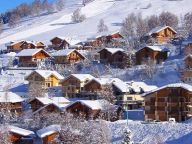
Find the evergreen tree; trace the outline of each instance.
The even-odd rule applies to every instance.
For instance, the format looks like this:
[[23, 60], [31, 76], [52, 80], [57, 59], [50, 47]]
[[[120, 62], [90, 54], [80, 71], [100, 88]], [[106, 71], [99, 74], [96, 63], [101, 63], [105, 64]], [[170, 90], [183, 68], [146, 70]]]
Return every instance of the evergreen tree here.
[[127, 128], [124, 133], [124, 138], [122, 144], [133, 144], [132, 139], [131, 141], [132, 136], [131, 131]]

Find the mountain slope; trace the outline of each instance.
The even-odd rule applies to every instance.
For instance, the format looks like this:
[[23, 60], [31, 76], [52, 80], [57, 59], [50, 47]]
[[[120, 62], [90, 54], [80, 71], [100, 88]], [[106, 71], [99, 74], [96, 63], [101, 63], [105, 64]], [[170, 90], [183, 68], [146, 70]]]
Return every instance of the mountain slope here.
[[[81, 0], [66, 0], [66, 9], [58, 13], [51, 14], [49, 15], [45, 15], [38, 17], [25, 19], [17, 28], [10, 29], [8, 28], [4, 33], [0, 35], [0, 47], [4, 49], [4, 44], [12, 40], [19, 40], [24, 39], [35, 40], [39, 40], [48, 43], [51, 38], [57, 35], [69, 37], [76, 39], [84, 40], [89, 37], [94, 36], [97, 32], [97, 25], [100, 19], [104, 19], [109, 28], [109, 31], [115, 31], [120, 29], [120, 26], [123, 20], [128, 14], [133, 12], [140, 13], [145, 17], [154, 14], [158, 14], [164, 11], [168, 11], [172, 12], [176, 14], [180, 17], [181, 15], [191, 11], [190, 4], [191, 6], [191, 0], [172, 1], [168, 0], [108, 0], [95, 0], [84, 7], [83, 8], [81, 4]], [[71, 15], [74, 10], [80, 6], [82, 13], [86, 15], [87, 19], [82, 23], [72, 24], [71, 21]]]

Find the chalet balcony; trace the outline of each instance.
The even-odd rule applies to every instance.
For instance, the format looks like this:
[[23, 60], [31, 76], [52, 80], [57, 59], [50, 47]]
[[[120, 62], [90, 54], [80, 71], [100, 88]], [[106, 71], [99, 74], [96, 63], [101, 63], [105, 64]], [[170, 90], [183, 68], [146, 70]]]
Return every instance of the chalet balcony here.
[[167, 105], [167, 103], [165, 102], [155, 102], [155, 106], [161, 106], [166, 107]]
[[150, 105], [155, 106], [155, 102], [147, 101], [145, 101], [145, 105], [147, 106]]

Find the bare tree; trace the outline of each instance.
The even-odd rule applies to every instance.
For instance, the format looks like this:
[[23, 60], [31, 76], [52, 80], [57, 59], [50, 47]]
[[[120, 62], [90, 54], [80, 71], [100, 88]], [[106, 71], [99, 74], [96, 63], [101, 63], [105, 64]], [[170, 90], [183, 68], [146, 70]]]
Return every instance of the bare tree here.
[[184, 26], [184, 30], [186, 34], [187, 35], [192, 36], [192, 23], [191, 25], [192, 19], [192, 13], [187, 13], [186, 15], [185, 13], [184, 20], [184, 24], [183, 28]]
[[163, 25], [170, 26], [174, 28], [177, 28], [178, 24], [178, 18], [175, 14], [168, 12], [163, 12], [159, 15], [159, 19], [161, 23], [161, 25]]
[[25, 17], [30, 15], [31, 13], [31, 6], [26, 3], [23, 3], [21, 4], [16, 8], [20, 16], [21, 17]]
[[140, 13], [139, 15], [138, 13], [137, 18], [136, 25], [136, 29], [137, 37], [139, 37], [139, 38], [145, 35], [149, 30], [148, 25], [146, 19], [143, 19]]
[[156, 27], [160, 25], [159, 17], [155, 15], [150, 16], [148, 19], [147, 18], [149, 30], [151, 30]]
[[7, 24], [11, 27], [13, 27], [17, 26], [20, 20], [20, 17], [18, 13], [12, 13], [10, 17], [9, 23]]
[[58, 0], [54, 3], [56, 4], [56, 9], [59, 11], [63, 10], [65, 6], [65, 1], [63, 0]]
[[152, 59], [148, 58], [150, 59], [145, 59], [144, 62], [145, 65], [143, 66], [145, 66], [144, 69], [146, 75], [150, 78], [152, 78], [155, 73], [156, 73], [157, 69], [157, 67], [155, 63]]
[[39, 0], [34, 0], [32, 4], [32, 14], [35, 15], [39, 15], [41, 10], [41, 1]]
[[99, 23], [97, 27], [98, 31], [98, 33], [103, 32], [109, 31], [108, 30], [108, 28], [106, 24], [105, 24], [103, 19], [100, 19]]
[[40, 8], [44, 11], [51, 12], [53, 11], [53, 7], [52, 6], [48, 1], [49, 0], [43, 0], [42, 4], [42, 8]]
[[135, 29], [136, 15], [133, 13], [132, 13], [128, 15], [123, 22], [123, 24], [121, 30], [123, 35], [129, 39], [133, 39], [131, 38], [135, 37], [136, 33], [135, 35]]
[[0, 35], [3, 31], [3, 22], [1, 18], [0, 21]]
[[28, 89], [28, 97], [29, 101], [35, 98], [36, 97], [44, 97], [46, 92], [46, 91], [41, 84], [31, 83], [30, 82]]
[[71, 17], [72, 22], [77, 23], [84, 21], [86, 19], [85, 15], [81, 14], [81, 11], [78, 7], [78, 9], [74, 11]]

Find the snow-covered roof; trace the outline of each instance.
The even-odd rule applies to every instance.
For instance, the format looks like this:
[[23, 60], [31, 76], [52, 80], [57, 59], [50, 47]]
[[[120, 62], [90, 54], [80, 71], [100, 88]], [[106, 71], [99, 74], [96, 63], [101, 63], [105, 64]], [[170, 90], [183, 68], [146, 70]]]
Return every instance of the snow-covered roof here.
[[168, 49], [163, 46], [159, 45], [155, 45], [151, 46], [146, 46], [138, 50], [137, 52], [145, 48], [148, 48], [154, 51], [160, 51], [158, 52], [164, 51], [168, 51]]
[[43, 51], [49, 55], [49, 56], [51, 55], [44, 50], [42, 49], [23, 49], [23, 50], [19, 52], [16, 56], [18, 57], [23, 56], [32, 56], [41, 51]]
[[57, 36], [52, 39], [51, 40], [51, 41], [56, 38], [58, 38], [62, 40], [64, 40], [70, 45], [75, 45], [80, 42], [82, 41], [75, 39], [74, 39], [70, 37], [58, 36]]
[[61, 130], [61, 126], [59, 125], [51, 125], [47, 127], [41, 129], [36, 132], [39, 137], [42, 138], [50, 135], [60, 131]]
[[36, 134], [32, 131], [24, 129], [14, 126], [9, 126], [9, 130], [10, 132], [18, 134], [24, 136], [33, 136]]
[[151, 35], [155, 33], [158, 33], [163, 30], [167, 28], [169, 28], [176, 33], [177, 33], [172, 27], [168, 26], [159, 26], [155, 28], [148, 32], [147, 35]]
[[61, 80], [65, 78], [56, 71], [46, 70], [35, 70], [35, 71], [30, 74], [30, 75], [35, 72], [42, 76], [42, 77], [46, 79], [52, 75], [53, 75], [59, 79]]
[[110, 83], [121, 81], [120, 79], [116, 78], [106, 78], [103, 77], [99, 78], [94, 78], [87, 83], [88, 85], [91, 81], [95, 81], [101, 85], [103, 85], [112, 84]]
[[146, 83], [142, 82], [137, 82], [133, 81], [129, 82], [125, 82], [120, 80], [118, 81], [113, 82], [113, 86], [114, 85], [122, 92], [127, 92], [129, 93], [133, 91], [137, 93], [140, 93], [141, 91], [141, 90], [145, 92], [148, 92], [152, 90], [157, 89], [157, 86], [151, 85], [147, 85]]
[[50, 97], [46, 96], [44, 97], [36, 97], [35, 99], [39, 100], [41, 103], [45, 105], [50, 104], [54, 104], [60, 107], [61, 105], [61, 108], [63, 104], [67, 104], [71, 102], [67, 99], [63, 97]]
[[101, 110], [102, 109], [102, 105], [101, 105], [100, 101], [96, 100], [78, 100], [68, 105], [66, 108], [70, 107], [70, 106], [75, 104], [76, 103], [81, 103], [82, 105], [86, 105], [88, 107], [93, 110]]
[[94, 78], [92, 75], [88, 74], [72, 74], [65, 79], [67, 79], [71, 76], [75, 77], [76, 78], [81, 81], [83, 81], [90, 80]]
[[12, 103], [23, 102], [24, 100], [24, 99], [15, 93], [11, 92], [0, 92], [0, 102], [8, 102]]
[[[103, 48], [112, 54], [114, 54], [120, 51], [122, 52], [126, 51], [124, 49], [120, 48]], [[101, 52], [103, 50], [102, 48]], [[100, 51], [99, 50], [99, 52], [100, 52]]]
[[169, 84], [156, 89], [150, 91], [145, 93], [145, 94], [142, 95], [145, 96], [146, 96], [150, 94], [165, 88], [182, 88], [187, 90], [191, 92], [192, 92], [192, 86], [188, 84], [184, 83], [172, 83], [174, 84]]
[[[60, 50], [52, 54], [52, 56], [67, 56], [74, 51], [76, 51], [76, 49], [64, 49]], [[77, 50], [77, 52], [78, 52], [78, 51]]]

